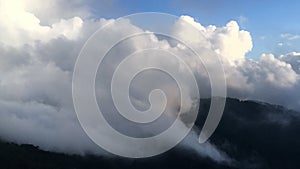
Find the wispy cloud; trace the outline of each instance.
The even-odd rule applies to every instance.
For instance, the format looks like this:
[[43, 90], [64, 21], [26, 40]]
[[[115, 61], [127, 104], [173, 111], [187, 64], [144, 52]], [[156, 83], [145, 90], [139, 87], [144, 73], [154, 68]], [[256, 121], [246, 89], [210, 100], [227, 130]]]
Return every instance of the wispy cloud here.
[[286, 34], [281, 34], [280, 37], [285, 39], [292, 40], [300, 39], [300, 35], [296, 34], [284, 33]]
[[284, 46], [284, 43], [280, 42], [281, 43], [276, 44], [281, 47], [282, 46]]
[[266, 36], [260, 36], [261, 41], [262, 40], [265, 40], [266, 38]]
[[247, 17], [241, 15], [241, 17], [240, 15], [237, 19], [239, 24], [242, 28], [245, 28], [249, 21]]

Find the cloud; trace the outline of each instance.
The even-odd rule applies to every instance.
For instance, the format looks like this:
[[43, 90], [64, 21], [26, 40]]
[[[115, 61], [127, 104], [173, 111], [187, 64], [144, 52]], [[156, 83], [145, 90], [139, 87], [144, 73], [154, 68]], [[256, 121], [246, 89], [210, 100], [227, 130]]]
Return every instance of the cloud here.
[[248, 23], [249, 22], [247, 17], [241, 15], [241, 17], [240, 15], [237, 19], [240, 26], [241, 25], [242, 28], [245, 28]]
[[[0, 18], [2, 21], [0, 24], [0, 28], [2, 32], [0, 36], [0, 42], [7, 45], [12, 46], [21, 46], [25, 44], [34, 44], [37, 40], [45, 43], [50, 41], [51, 39], [55, 39], [59, 37], [63, 37], [71, 40], [75, 40], [78, 36], [83, 23], [82, 18], [76, 16], [74, 17], [60, 18], [48, 25], [42, 25], [40, 18], [37, 17], [36, 14], [29, 12], [31, 7], [39, 6], [40, 14], [46, 13], [44, 8], [51, 8], [46, 11], [52, 11], [59, 13], [64, 11], [56, 11], [51, 9], [56, 8], [51, 6], [52, 5], [56, 6], [63, 5], [56, 1], [48, 1], [44, 2], [38, 1], [29, 1], [29, 3], [25, 3], [22, 1], [13, 0], [11, 1], [0, 1], [0, 11], [1, 9]], [[49, 19], [52, 17], [45, 17], [43, 21], [48, 21], [45, 19]], [[69, 10], [65, 9], [56, 9], [59, 10], [64, 10], [65, 13]], [[49, 4], [49, 6], [46, 5]]]
[[[219, 54], [225, 57], [230, 61], [233, 61], [239, 59], [243, 59], [247, 52], [251, 51], [252, 47], [252, 40], [249, 32], [242, 30], [240, 30], [239, 26], [236, 21], [231, 21], [226, 24], [226, 26], [218, 28], [216, 26], [212, 25], [205, 27], [195, 21], [192, 17], [188, 16], [182, 16], [174, 27], [176, 29], [175, 34], [182, 34], [181, 38], [185, 39], [189, 38], [188, 40], [194, 43], [199, 43], [199, 47], [210, 47], [216, 51]], [[184, 25], [188, 23], [191, 24], [200, 30], [201, 33], [194, 32], [190, 32], [189, 28]], [[205, 39], [198, 35], [197, 34], [204, 35]], [[185, 21], [182, 23], [179, 21], [181, 20]]]
[[[0, 23], [0, 28], [3, 33], [1, 39], [1, 46], [0, 91], [1, 125], [0, 133], [3, 138], [7, 140], [12, 140], [21, 143], [28, 143], [40, 146], [43, 149], [62, 152], [83, 154], [89, 152], [99, 154], [105, 154], [85, 135], [78, 122], [73, 107], [71, 90], [73, 66], [80, 49], [87, 38], [100, 26], [110, 22], [114, 23], [113, 31], [116, 39], [121, 34], [129, 31], [136, 32], [143, 32], [143, 30], [131, 24], [126, 20], [115, 21], [102, 19], [98, 20], [89, 20], [76, 16], [65, 19], [56, 20], [49, 26], [45, 26], [41, 24], [41, 20], [33, 13], [27, 12], [26, 7], [16, 2], [17, 3], [12, 5], [21, 5], [15, 11], [1, 10], [0, 15], [3, 18], [7, 15], [16, 17], [8, 17], [5, 22]], [[150, 45], [154, 47], [163, 48], [176, 51], [164, 40], [159, 40], [153, 33], [148, 37], [142, 37], [129, 41], [116, 52], [140, 49]], [[173, 91], [169, 81], [158, 81], [160, 85], [168, 84], [165, 87], [169, 94], [170, 100], [175, 99], [170, 102], [170, 108], [166, 110], [169, 114], [166, 118], [171, 120], [175, 117], [178, 106], [178, 95]], [[165, 124], [160, 121], [161, 125], [153, 130], [150, 126], [143, 128], [137, 128], [133, 130], [124, 130], [130, 128], [130, 125], [123, 124], [121, 120], [115, 120], [117, 126], [123, 127], [124, 132], [143, 134], [143, 133], [150, 134], [156, 130], [160, 131]], [[136, 85], [132, 87], [135, 95], [134, 104], [144, 107], [145, 100], [139, 98], [146, 95], [145, 90], [141, 90], [140, 86]], [[185, 96], [184, 104], [181, 108], [185, 111], [190, 111], [193, 101], [189, 96]], [[214, 158], [216, 155], [209, 155], [210, 151], [196, 151], [200, 154]], [[170, 69], [178, 71], [178, 63], [170, 63]], [[147, 61], [155, 63], [162, 63], [161, 61], [149, 58]], [[143, 88], [151, 88], [154, 83], [143, 84]], [[215, 152], [219, 151], [207, 142], [207, 146]], [[102, 91], [106, 88], [97, 88], [98, 94], [103, 95]], [[107, 65], [108, 70], [115, 66], [113, 62]], [[105, 109], [112, 110], [112, 104], [107, 104]], [[3, 1], [2, 3], [9, 6], [10, 4]], [[156, 77], [149, 81], [155, 82]], [[131, 65], [137, 65], [134, 61]], [[182, 74], [181, 78], [186, 78]], [[221, 155], [217, 156], [221, 160]]]
[[285, 44], [281, 42], [277, 44], [279, 47], [285, 46], [283, 45]]
[[227, 77], [228, 96], [230, 97], [244, 99], [257, 100], [280, 105], [283, 105], [289, 108], [295, 109], [299, 110], [299, 100], [300, 96], [295, 91], [299, 90], [299, 75], [294, 69], [291, 64], [279, 58], [277, 58], [272, 54], [262, 54], [259, 60], [255, 61], [250, 59], [241, 60], [237, 62], [232, 66], [226, 66], [225, 69]]
[[287, 33], [283, 34], [281, 34], [280, 37], [284, 39], [293, 40], [295, 40], [300, 39], [300, 35], [293, 34]]
[[254, 83], [259, 82], [259, 83], [266, 82], [268, 86], [272, 86], [280, 88], [287, 88], [291, 87], [296, 84], [298, 79], [297, 80], [298, 76], [294, 71], [291, 66], [291, 65], [276, 58], [275, 57], [274, 55], [270, 54], [263, 54], [258, 62], [256, 62], [246, 61], [241, 67], [241, 69], [244, 69], [243, 72], [248, 74], [246, 76], [249, 78], [251, 78], [250, 82]]
[[74, 17], [75, 16], [79, 17], [83, 19], [89, 18], [92, 15], [90, 11], [90, 8], [85, 1], [81, 0], [68, 1], [66, 0], [47, 0], [43, 1], [35, 0], [31, 0], [21, 1], [14, 0], [7, 2], [5, 1], [4, 3], [9, 5], [9, 8], [6, 8], [12, 12], [17, 12], [21, 14], [21, 13], [25, 12], [33, 14], [35, 17], [39, 19], [41, 24], [45, 26], [49, 26], [60, 21], [61, 19], [67, 20]]
[[[22, 143], [30, 143], [41, 146], [43, 149], [83, 154], [87, 152], [102, 153], [88, 138], [80, 127], [73, 108], [71, 88], [72, 84], [72, 74], [76, 58], [82, 46], [89, 36], [98, 28], [108, 23], [112, 23], [111, 38], [116, 39], [122, 34], [130, 32], [144, 32], [144, 30], [131, 24], [129, 20], [108, 20], [104, 19], [94, 20], [88, 18], [89, 12], [79, 6], [80, 1], [69, 4], [69, 1], [50, 1], [29, 1], [29, 3], [22, 3], [18, 1], [0, 1], [0, 18], [4, 21], [0, 23], [0, 49], [1, 53], [0, 58], [0, 134], [4, 139], [16, 141]], [[293, 108], [300, 108], [300, 98], [297, 92], [299, 88], [299, 65], [293, 64], [297, 54], [291, 54], [277, 58], [273, 54], [268, 55], [264, 54], [259, 61], [253, 61], [246, 58], [245, 54], [252, 50], [252, 40], [249, 31], [240, 30], [238, 23], [232, 20], [223, 27], [209, 26], [204, 26], [197, 22], [191, 16], [182, 16], [175, 22], [170, 33], [176, 35], [190, 42], [196, 48], [209, 50], [213, 53], [210, 57], [220, 56], [224, 65], [228, 84], [229, 96], [267, 101], [284, 105]], [[132, 90], [132, 103], [143, 110], [150, 106], [147, 100], [148, 92], [156, 86], [161, 86], [167, 93], [170, 100], [167, 112], [166, 121], [171, 123], [176, 114], [179, 105], [177, 87], [172, 79], [161, 76], [157, 77], [157, 72], [148, 72], [146, 81], [140, 79], [133, 83]], [[136, 37], [125, 42], [114, 50], [105, 67], [107, 71], [99, 78], [109, 79], [118, 61], [123, 59], [120, 53], [125, 54], [149, 46], [169, 51], [180, 56], [189, 56], [188, 49], [179, 44], [172, 44], [170, 40], [159, 37], [153, 33], [148, 32], [149, 36]], [[134, 127], [121, 121], [115, 113], [107, 114], [116, 128], [128, 134], [144, 134], [149, 135], [161, 131], [168, 123], [160, 121], [158, 127], [154, 129], [150, 126], [142, 127]], [[128, 71], [140, 64], [146, 63], [161, 64], [168, 63], [167, 68], [179, 74], [182, 79], [186, 79], [184, 69], [180, 69], [183, 65], [162, 54], [157, 54], [161, 59], [155, 59], [147, 55], [143, 55], [146, 59], [140, 62], [131, 61], [128, 67]], [[223, 161], [229, 158], [209, 142], [203, 146], [194, 143], [194, 137], [190, 136], [187, 142], [193, 142], [193, 148], [202, 155], [210, 157], [217, 161]], [[182, 59], [190, 65], [194, 73], [198, 75], [197, 81], [204, 86], [200, 92], [206, 92], [210, 91], [204, 66], [193, 57], [183, 57]], [[97, 85], [97, 95], [107, 112], [115, 109], [107, 96], [108, 92], [108, 84]], [[186, 96], [182, 108], [186, 112], [193, 108], [195, 99], [191, 93]], [[189, 29], [185, 24], [191, 24], [199, 30]], [[100, 40], [98, 46], [102, 48], [105, 44]], [[70, 7], [63, 8], [64, 5], [70, 5]], [[189, 82], [184, 84], [189, 87]]]
[[260, 36], [261, 41], [262, 40], [264, 40], [268, 37], [264, 36]]
[[289, 53], [285, 55], [282, 55], [278, 58], [281, 60], [291, 65], [294, 71], [298, 73], [296, 74], [300, 74], [300, 53], [294, 52], [290, 53]]
[[[297, 53], [292, 53], [282, 56], [277, 57], [272, 54], [262, 54], [259, 60], [255, 61], [245, 57], [245, 54], [252, 49], [252, 40], [249, 32], [240, 30], [236, 22], [232, 21], [230, 22], [224, 27], [219, 28], [214, 26], [209, 26], [205, 27], [198, 23], [190, 17], [185, 16], [180, 18], [191, 23], [200, 30], [201, 33], [190, 32], [183, 24], [179, 24], [175, 25], [176, 33], [180, 35], [184, 38], [195, 44], [195, 47], [202, 47], [211, 48], [223, 58], [223, 64], [227, 80], [228, 96], [243, 99], [250, 99], [263, 101], [275, 104], [283, 105], [287, 107], [299, 110], [300, 107], [299, 102], [300, 98], [299, 94], [296, 94], [299, 89], [299, 69]], [[201, 38], [200, 33], [207, 38]]]

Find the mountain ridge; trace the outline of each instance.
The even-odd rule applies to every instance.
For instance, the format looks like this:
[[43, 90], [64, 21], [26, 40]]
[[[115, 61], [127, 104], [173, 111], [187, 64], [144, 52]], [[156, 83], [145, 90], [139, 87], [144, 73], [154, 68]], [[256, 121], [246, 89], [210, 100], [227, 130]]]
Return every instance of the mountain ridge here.
[[[206, 157], [199, 157], [194, 151], [187, 151], [183, 148], [177, 147], [161, 155], [144, 159], [131, 159], [114, 156], [110, 157], [90, 155], [83, 156], [58, 153], [40, 150], [39, 147], [27, 144], [22, 145], [0, 141], [0, 162], [4, 169], [13, 169], [18, 168], [27, 169], [45, 169], [56, 168], [60, 169], [82, 168], [86, 169], [101, 168], [128, 168], [132, 169], [137, 168], [141, 169], [154, 168], [183, 168], [187, 169], [192, 168], [243, 168], [247, 169], [258, 168], [267, 168], [274, 169], [278, 168], [295, 169], [300, 168], [300, 137], [296, 134], [300, 132], [300, 113], [277, 105], [265, 104], [254, 101], [249, 101], [227, 98], [224, 113], [219, 125], [209, 141], [219, 149], [226, 153], [234, 161], [230, 164], [218, 163]], [[200, 128], [203, 124], [207, 115], [210, 103], [210, 99], [201, 99], [199, 113], [195, 125]]]

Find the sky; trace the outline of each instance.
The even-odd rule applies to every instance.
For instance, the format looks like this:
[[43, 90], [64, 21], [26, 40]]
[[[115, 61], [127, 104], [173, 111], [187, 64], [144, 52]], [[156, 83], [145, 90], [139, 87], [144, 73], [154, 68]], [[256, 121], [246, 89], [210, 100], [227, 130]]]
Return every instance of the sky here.
[[[214, 25], [221, 26], [232, 20], [237, 20], [241, 28], [250, 32], [253, 40], [253, 50], [247, 54], [247, 56], [254, 59], [258, 59], [262, 53], [274, 53], [275, 55], [279, 55], [294, 51], [300, 51], [300, 24], [299, 20], [300, 12], [298, 9], [300, 5], [300, 1], [294, 0], [289, 1], [255, 0], [251, 1], [243, 0], [240, 1], [236, 0], [221, 1], [223, 0], [213, 0], [209, 1], [205, 0], [188, 0], [184, 1], [176, 0], [167, 0], [163, 1], [157, 0], [152, 1], [142, 0], [137, 1], [131, 0], [121, 1], [123, 0], [107, 0], [103, 1], [91, 1], [93, 10], [96, 17], [110, 17], [115, 18], [134, 13], [143, 12], [160, 12], [172, 14], [177, 16], [184, 15], [189, 15], [194, 16], [195, 20], [206, 26], [209, 25]], [[96, 10], [105, 5], [109, 7], [105, 10]], [[289, 35], [297, 38], [288, 38], [283, 35]]]
[[[45, 150], [81, 154], [89, 152], [97, 154], [106, 154], [89, 139], [79, 123], [73, 103], [72, 93], [73, 77], [76, 61], [85, 43], [94, 32], [105, 25], [109, 25], [98, 39], [93, 39], [96, 52], [92, 52], [91, 57], [106, 51], [110, 43], [124, 37], [129, 34], [138, 33], [146, 36], [128, 38], [113, 48], [104, 62], [99, 68], [96, 80], [95, 94], [107, 117], [111, 119], [115, 128], [127, 134], [137, 134], [137, 136], [148, 136], [161, 130], [179, 114], [178, 110], [183, 110], [188, 115], [195, 107], [198, 97], [191, 87], [196, 81], [201, 96], [210, 97], [211, 90], [208, 78], [222, 76], [223, 72], [214, 71], [207, 74], [206, 69], [220, 68], [217, 63], [221, 62], [224, 69], [227, 96], [244, 100], [252, 100], [281, 105], [291, 109], [300, 110], [300, 55], [298, 46], [300, 38], [300, 27], [297, 17], [299, 13], [297, 1], [285, 3], [276, 1], [237, 1], [162, 1], [121, 1], [113, 0], [93, 1], [77, 0], [73, 1], [65, 0], [28, 0], [24, 1], [14, 0], [0, 0], [0, 129], [0, 137], [10, 141], [37, 145]], [[172, 71], [180, 81], [185, 90], [184, 98], [181, 103], [178, 91], [178, 86], [174, 84], [172, 78], [157, 76], [157, 71], [149, 72], [133, 81], [130, 91], [123, 90], [119, 92], [123, 97], [130, 93], [132, 104], [143, 110], [149, 108], [148, 95], [153, 88], [158, 86], [167, 93], [168, 106], [165, 110], [165, 119], [161, 121], [155, 121], [159, 124], [153, 128], [149, 125], [137, 127], [131, 123], [125, 123], [123, 118], [118, 113], [111, 97], [110, 83], [114, 72], [119, 63], [126, 63], [126, 71], [119, 71], [119, 77], [123, 78], [144, 65], [154, 65]], [[205, 65], [182, 43], [163, 38], [152, 32], [147, 32], [130, 20], [116, 18], [133, 13], [150, 11], [170, 13], [178, 17], [170, 25], [167, 33], [182, 40], [199, 53], [206, 60]], [[199, 147], [196, 133], [188, 137], [193, 144], [187, 144], [201, 155], [220, 162], [229, 159], [210, 142]], [[120, 62], [126, 57], [137, 51], [150, 48], [154, 48], [174, 53], [185, 62], [180, 62], [173, 57], [162, 52], [154, 53], [137, 53], [138, 60], [131, 59], [126, 62]], [[181, 119], [180, 123], [184, 131], [190, 123]], [[92, 60], [88, 65], [84, 65], [88, 70], [97, 63]], [[195, 77], [195, 81], [187, 80], [191, 74]], [[145, 18], [142, 23], [153, 23]], [[125, 86], [126, 82], [118, 84], [120, 88]], [[108, 139], [105, 143], [111, 143], [116, 140]], [[161, 101], [152, 104], [163, 106]], [[94, 129], [94, 122], [87, 126]], [[85, 57], [82, 61], [90, 61]], [[166, 143], [174, 141], [166, 139]], [[80, 80], [85, 83], [85, 78]]]

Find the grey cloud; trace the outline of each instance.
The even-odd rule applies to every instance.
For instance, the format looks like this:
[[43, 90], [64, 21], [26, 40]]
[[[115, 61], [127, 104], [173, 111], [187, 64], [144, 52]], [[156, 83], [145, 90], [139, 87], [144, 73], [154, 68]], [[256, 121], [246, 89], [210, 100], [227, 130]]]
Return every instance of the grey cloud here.
[[[47, 20], [48, 13], [44, 14], [32, 9], [42, 21], [59, 24], [58, 29], [66, 32], [44, 31], [44, 27], [36, 21], [31, 24], [32, 28], [23, 32], [17, 29], [25, 25], [10, 25], [13, 30], [20, 31], [19, 34], [32, 33], [37, 30], [42, 32], [44, 40], [39, 36], [17, 37], [20, 42], [16, 47], [13, 43], [16, 39], [9, 32], [5, 34], [8, 29], [2, 29], [5, 35], [2, 40], [0, 61], [0, 117], [0, 135], [6, 139], [24, 143], [30, 143], [38, 145], [43, 149], [83, 154], [87, 152], [102, 153], [88, 138], [80, 127], [73, 108], [71, 88], [72, 84], [72, 73], [75, 61], [80, 50], [86, 39], [99, 27], [109, 22], [114, 22], [114, 33], [112, 38], [118, 38], [118, 34], [126, 31], [139, 32], [145, 31], [124, 20], [117, 22], [113, 20], [93, 20], [85, 19], [85, 9], [81, 17], [72, 17], [76, 14], [66, 8], [66, 13], [60, 14], [64, 21], [58, 20], [56, 16]], [[182, 16], [175, 25], [171, 33], [181, 35], [192, 42], [194, 47], [210, 49], [215, 55], [219, 55], [223, 61], [227, 77], [229, 96], [266, 101], [294, 108], [300, 108], [300, 96], [294, 91], [299, 91], [299, 77], [295, 68], [300, 67], [287, 57], [277, 58], [271, 55], [265, 55], [258, 61], [252, 61], [245, 58], [245, 54], [252, 49], [252, 40], [249, 32], [240, 30], [236, 22], [232, 21], [225, 26], [220, 28], [212, 25], [207, 27], [195, 22], [192, 17]], [[112, 72], [116, 65], [116, 61], [120, 60], [117, 54], [124, 53], [151, 46], [168, 50], [180, 55], [186, 55], [187, 50], [179, 45], [170, 45], [168, 41], [159, 39], [154, 33], [148, 36], [132, 39], [115, 51], [116, 60], [108, 61], [106, 66], [108, 73]], [[148, 84], [138, 80], [133, 87], [133, 103], [142, 107], [147, 107], [148, 103], [144, 96], [148, 94], [143, 88], [151, 89], [152, 85], [151, 81], [156, 81], [168, 91], [173, 99], [169, 113], [174, 113], [178, 107], [178, 100], [177, 95], [169, 85], [170, 81], [158, 81], [150, 72]], [[197, 151], [203, 156], [207, 156], [217, 161], [229, 160], [230, 159], [210, 143], [203, 145], [197, 144], [195, 136], [189, 135], [184, 145]], [[198, 75], [197, 79], [201, 87], [201, 92], [209, 90], [205, 68], [192, 57], [183, 58], [189, 63], [194, 73]], [[98, 97], [107, 97], [107, 83], [98, 85], [96, 89]], [[200, 36], [185, 27], [182, 20], [186, 21], [200, 29]], [[176, 71], [184, 78], [184, 72], [177, 71], [181, 64], [170, 61], [168, 67]], [[187, 112], [194, 102], [192, 95], [187, 97], [184, 107]], [[114, 106], [110, 103], [105, 106], [108, 111]], [[149, 55], [149, 62], [160, 63], [160, 60], [151, 60]], [[108, 74], [104, 73], [104, 81], [109, 78]], [[98, 46], [105, 45], [100, 39]], [[140, 64], [132, 61], [132, 65]], [[205, 39], [199, 39], [204, 34]], [[29, 17], [35, 21], [36, 17]], [[117, 119], [115, 123], [121, 123]], [[61, 8], [56, 8], [61, 12]], [[71, 23], [72, 27], [68, 27]]]

